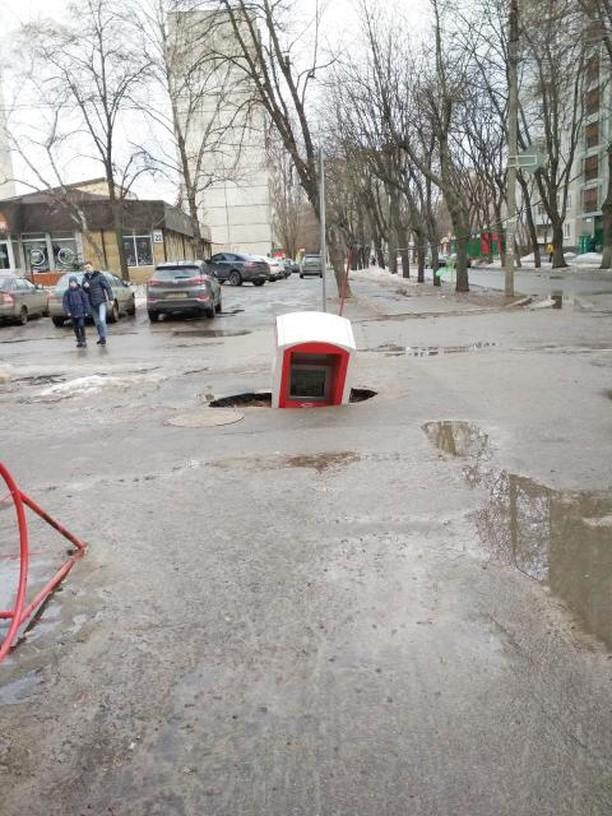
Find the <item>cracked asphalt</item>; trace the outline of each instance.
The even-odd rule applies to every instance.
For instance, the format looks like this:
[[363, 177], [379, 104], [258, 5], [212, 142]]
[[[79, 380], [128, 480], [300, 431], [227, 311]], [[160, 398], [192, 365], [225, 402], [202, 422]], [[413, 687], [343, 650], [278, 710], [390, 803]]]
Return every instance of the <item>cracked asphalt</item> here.
[[[260, 288], [223, 289], [225, 315], [212, 320], [147, 322], [144, 310], [110, 328], [109, 347], [76, 351], [70, 329], [58, 330], [46, 319], [22, 327], [0, 327], [0, 400], [3, 458], [24, 490], [88, 543], [89, 550], [0, 669], [0, 813], [4, 816], [355, 816], [607, 816], [612, 810], [612, 322], [604, 312], [508, 309], [477, 291], [469, 302], [370, 279], [355, 280], [356, 299], [347, 305], [359, 348], [352, 383], [379, 392], [372, 400], [336, 409], [285, 411], [240, 406], [241, 421], [216, 427], [181, 427], [169, 423], [174, 417], [209, 411], [208, 400], [237, 393], [270, 390], [274, 314], [318, 307], [319, 281], [293, 278]], [[33, 521], [31, 589], [37, 588], [65, 556], [65, 544]], [[14, 520], [6, 508], [0, 511], [0, 607], [9, 606], [16, 573]]]

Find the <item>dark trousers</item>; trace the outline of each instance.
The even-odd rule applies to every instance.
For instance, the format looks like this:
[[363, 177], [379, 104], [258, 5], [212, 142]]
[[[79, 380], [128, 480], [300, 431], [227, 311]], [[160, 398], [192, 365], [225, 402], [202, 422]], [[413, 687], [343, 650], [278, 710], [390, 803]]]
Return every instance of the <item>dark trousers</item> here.
[[71, 317], [73, 329], [76, 337], [77, 342], [82, 343], [86, 343], [85, 326], [85, 317]]

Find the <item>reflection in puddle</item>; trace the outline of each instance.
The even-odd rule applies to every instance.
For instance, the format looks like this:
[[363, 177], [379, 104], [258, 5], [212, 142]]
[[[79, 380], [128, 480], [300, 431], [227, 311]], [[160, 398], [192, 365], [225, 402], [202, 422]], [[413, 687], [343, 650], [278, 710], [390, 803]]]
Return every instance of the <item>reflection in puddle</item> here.
[[485, 507], [477, 513], [477, 527], [483, 543], [501, 560], [514, 566], [530, 578], [547, 584], [554, 593], [563, 599], [582, 621], [586, 628], [612, 648], [612, 491], [557, 491], [523, 476], [495, 470], [491, 467], [487, 435], [471, 424], [463, 422], [433, 422], [425, 424], [424, 429], [432, 443], [445, 452], [458, 457], [467, 457], [471, 463], [463, 469], [469, 483], [484, 485], [489, 495]]

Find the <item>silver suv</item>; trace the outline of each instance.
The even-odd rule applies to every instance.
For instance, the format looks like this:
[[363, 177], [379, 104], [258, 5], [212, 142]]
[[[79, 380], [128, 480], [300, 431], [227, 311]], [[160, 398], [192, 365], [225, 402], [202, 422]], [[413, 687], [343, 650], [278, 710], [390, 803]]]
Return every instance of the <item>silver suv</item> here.
[[158, 265], [147, 285], [147, 309], [150, 322], [157, 322], [161, 314], [204, 314], [211, 318], [222, 309], [221, 287], [213, 270], [205, 261], [189, 261], [167, 262]]
[[300, 279], [312, 275], [322, 277], [322, 271], [321, 258], [320, 254], [316, 254], [305, 254], [300, 266]]

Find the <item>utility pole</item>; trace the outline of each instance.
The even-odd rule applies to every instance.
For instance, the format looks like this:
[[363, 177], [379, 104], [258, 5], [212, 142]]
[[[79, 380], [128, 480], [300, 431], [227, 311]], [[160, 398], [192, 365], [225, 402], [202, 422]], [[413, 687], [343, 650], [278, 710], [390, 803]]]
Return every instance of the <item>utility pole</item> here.
[[322, 281], [322, 311], [326, 313], [326, 260], [327, 256], [326, 247], [326, 215], [325, 192], [325, 173], [323, 149], [321, 145], [320, 152], [320, 201], [319, 205], [320, 209], [320, 250]]
[[519, 11], [518, 0], [510, 0], [510, 9], [508, 25], [508, 83], [507, 142], [508, 154], [507, 177], [507, 215], [506, 248], [504, 263], [505, 295], [510, 297], [514, 296], [515, 242], [517, 227], [517, 208], [516, 195], [518, 156], [518, 71], [519, 49]]

